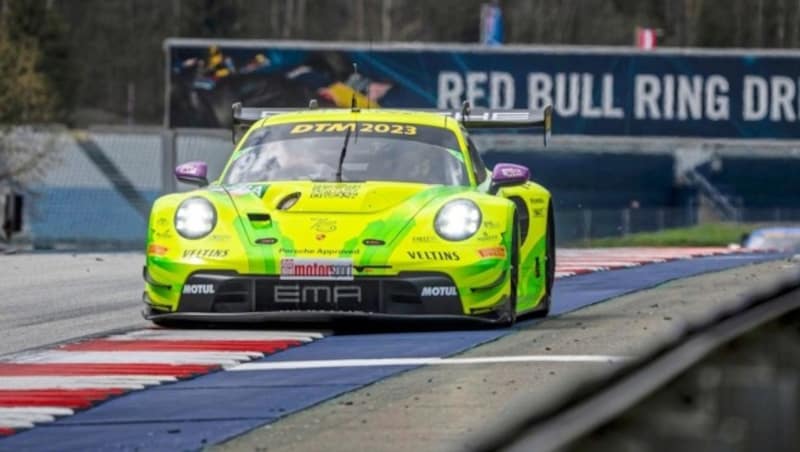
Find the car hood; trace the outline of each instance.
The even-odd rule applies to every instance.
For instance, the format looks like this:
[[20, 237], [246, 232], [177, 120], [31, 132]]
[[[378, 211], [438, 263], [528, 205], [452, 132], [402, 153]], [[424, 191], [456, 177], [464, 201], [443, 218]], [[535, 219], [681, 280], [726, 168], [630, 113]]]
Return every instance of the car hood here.
[[269, 211], [279, 211], [289, 213], [341, 213], [350, 214], [354, 213], [371, 214], [387, 210], [402, 204], [418, 194], [439, 187], [423, 184], [375, 182], [354, 183], [279, 182], [270, 184], [255, 184], [239, 185], [228, 187], [228, 191], [234, 201], [238, 205], [245, 201], [251, 202], [253, 196], [260, 198], [263, 209]]
[[382, 241], [388, 245], [410, 229], [419, 213], [429, 205], [442, 203], [451, 195], [469, 190], [469, 187], [450, 187], [433, 185], [383, 182], [342, 183], [280, 182], [279, 183], [238, 185], [226, 188], [250, 239], [257, 243], [274, 240], [281, 255], [341, 257], [357, 254], [366, 239]]

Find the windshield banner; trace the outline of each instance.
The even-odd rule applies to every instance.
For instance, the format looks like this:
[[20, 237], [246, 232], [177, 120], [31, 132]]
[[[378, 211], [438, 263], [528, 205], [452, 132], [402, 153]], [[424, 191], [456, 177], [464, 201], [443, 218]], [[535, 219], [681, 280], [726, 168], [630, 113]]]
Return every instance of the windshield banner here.
[[[478, 107], [539, 109], [551, 104], [555, 106], [557, 134], [800, 139], [800, 52], [767, 53], [654, 51], [650, 52], [600, 50], [589, 48], [500, 48], [496, 47], [396, 45], [352, 46], [300, 43], [296, 44], [264, 41], [209, 42], [197, 40], [176, 39], [166, 41], [169, 60], [167, 125], [171, 127], [229, 127], [231, 103], [238, 101], [253, 107], [304, 107], [312, 97], [322, 106], [350, 107], [354, 95], [359, 105], [374, 107], [458, 109], [464, 99]], [[353, 74], [353, 63], [357, 63], [358, 74]]]

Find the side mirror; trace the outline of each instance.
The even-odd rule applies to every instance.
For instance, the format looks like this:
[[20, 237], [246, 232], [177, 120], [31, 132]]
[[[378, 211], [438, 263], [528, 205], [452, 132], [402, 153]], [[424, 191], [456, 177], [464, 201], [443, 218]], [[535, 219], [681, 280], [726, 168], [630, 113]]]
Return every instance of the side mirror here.
[[494, 166], [492, 173], [492, 181], [489, 190], [490, 194], [496, 194], [499, 188], [519, 185], [523, 184], [529, 180], [530, 172], [528, 168], [524, 166], [510, 163], [499, 163]]
[[206, 163], [202, 161], [195, 161], [182, 164], [176, 167], [174, 173], [177, 180], [189, 184], [200, 186], [204, 186], [208, 185], [207, 174], [208, 168]]

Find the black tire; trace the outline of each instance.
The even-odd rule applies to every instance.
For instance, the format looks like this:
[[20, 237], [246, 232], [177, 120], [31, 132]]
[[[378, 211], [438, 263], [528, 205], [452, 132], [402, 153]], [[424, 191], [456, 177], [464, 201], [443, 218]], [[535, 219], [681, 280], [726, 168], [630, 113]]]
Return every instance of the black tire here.
[[546, 234], [546, 251], [545, 274], [545, 294], [540, 304], [540, 306], [530, 313], [535, 317], [545, 317], [549, 314], [551, 303], [552, 290], [555, 278], [556, 260], [556, 247], [554, 213], [551, 202], [548, 207], [548, 214]]

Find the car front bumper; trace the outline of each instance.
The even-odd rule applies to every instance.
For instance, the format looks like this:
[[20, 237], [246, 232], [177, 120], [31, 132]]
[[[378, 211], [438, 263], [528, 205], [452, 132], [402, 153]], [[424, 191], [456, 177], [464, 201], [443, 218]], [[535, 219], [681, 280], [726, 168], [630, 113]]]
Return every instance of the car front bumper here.
[[[432, 272], [406, 272], [393, 276], [358, 276], [350, 280], [286, 280], [276, 276], [244, 275], [231, 272], [198, 272], [189, 276], [184, 285], [176, 311], [163, 311], [150, 301], [146, 291], [143, 298], [148, 307], [143, 314], [146, 319], [209, 322], [247, 322], [251, 323], [277, 321], [293, 322], [355, 320], [375, 320], [424, 319], [445, 321], [466, 320], [493, 323], [506, 321], [505, 302], [498, 303], [495, 309], [470, 312], [464, 308], [457, 286], [447, 274]], [[145, 270], [145, 279], [152, 283]]]

